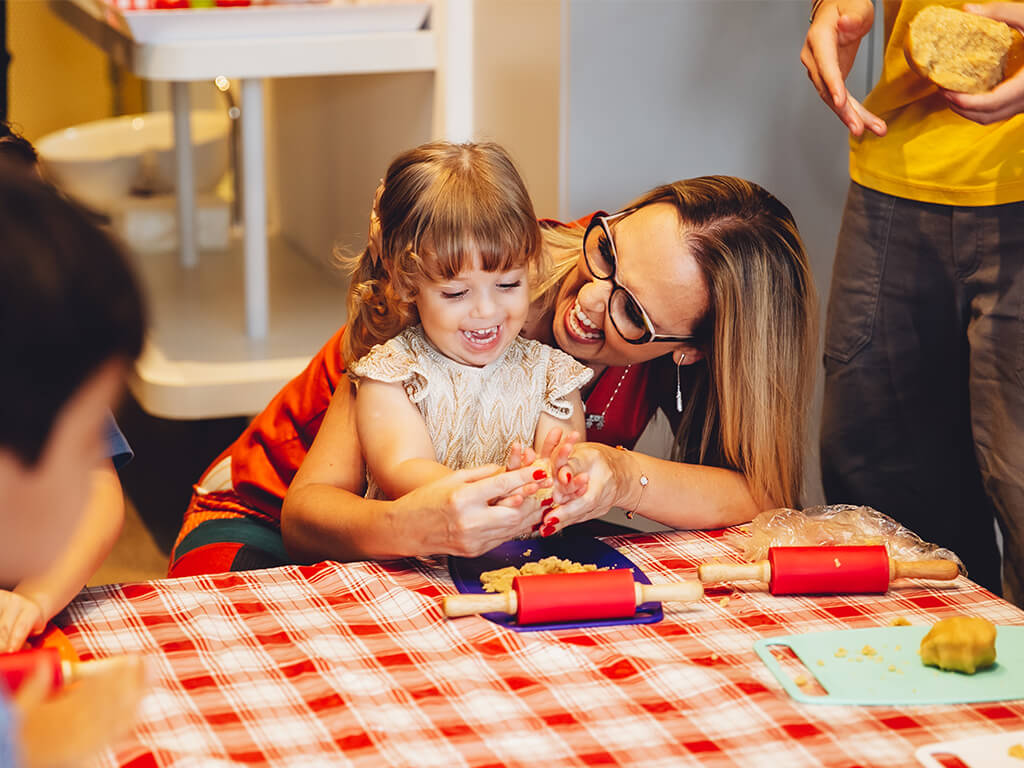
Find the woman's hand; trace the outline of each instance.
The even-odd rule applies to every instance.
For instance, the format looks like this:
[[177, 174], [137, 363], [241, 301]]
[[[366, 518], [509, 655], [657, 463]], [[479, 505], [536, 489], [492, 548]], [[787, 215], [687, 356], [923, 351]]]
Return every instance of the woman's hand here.
[[800, 58], [807, 71], [808, 76], [821, 98], [856, 137], [862, 135], [865, 128], [882, 137], [888, 128], [884, 121], [866, 109], [848, 91], [845, 81], [853, 66], [861, 40], [872, 28], [874, 10], [871, 0], [825, 0], [817, 8], [802, 47]]
[[533, 479], [534, 468], [529, 465], [513, 471], [505, 471], [497, 465], [486, 465], [478, 468], [461, 470], [408, 493], [393, 502], [389, 512], [398, 536], [407, 541], [418, 542], [417, 550], [422, 553], [447, 554], [465, 557], [476, 557], [505, 542], [531, 533], [532, 518], [518, 506], [503, 504], [502, 500], [512, 496], [530, 497], [546, 482]]
[[542, 535], [549, 535], [566, 526], [598, 517], [608, 512], [614, 506], [627, 505], [632, 500], [625, 497], [624, 489], [632, 487], [631, 479], [640, 475], [629, 452], [621, 451], [599, 443], [584, 442], [574, 446], [568, 456], [557, 465], [556, 471], [560, 480], [575, 484], [581, 489], [571, 500], [553, 507], [545, 514], [541, 529]]
[[[986, 93], [972, 94], [942, 91], [952, 111], [968, 119], [983, 125], [995, 123], [1024, 112], [1024, 66], [1015, 74]], [[1004, 22], [1024, 33], [1024, 4], [1004, 2], [981, 5], [967, 5], [963, 8], [972, 13]]]
[[539, 471], [543, 473], [543, 480], [550, 476], [553, 481], [550, 493], [539, 492], [524, 500], [519, 500], [527, 517], [539, 521], [532, 526], [532, 530], [540, 530], [541, 536], [548, 536], [554, 533], [558, 520], [553, 524], [546, 520], [548, 513], [559, 506], [581, 496], [587, 490], [587, 476], [583, 474], [573, 475], [568, 463], [570, 452], [579, 441], [580, 435], [576, 430], [564, 435], [562, 428], [553, 428], [546, 436], [542, 444], [540, 457], [529, 447], [524, 448], [517, 442], [511, 447], [507, 467], [512, 470], [524, 466], [531, 466], [535, 469], [533, 477], [537, 480]]

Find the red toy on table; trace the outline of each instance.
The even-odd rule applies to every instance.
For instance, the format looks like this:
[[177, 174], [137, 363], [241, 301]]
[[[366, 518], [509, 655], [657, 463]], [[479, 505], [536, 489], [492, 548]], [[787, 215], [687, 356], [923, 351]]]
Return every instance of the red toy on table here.
[[446, 616], [451, 617], [497, 612], [517, 615], [518, 623], [525, 624], [627, 617], [634, 614], [638, 605], [659, 601], [697, 601], [703, 596], [703, 586], [696, 581], [655, 584], [642, 584], [634, 581], [632, 569], [623, 568], [579, 573], [538, 574], [514, 577], [512, 589], [506, 592], [487, 594], [466, 593], [445, 596], [443, 608]]
[[888, 590], [891, 580], [898, 578], [920, 578], [938, 580], [954, 580], [959, 572], [958, 564], [950, 560], [898, 561], [890, 559], [884, 545], [866, 546], [812, 546], [770, 547], [768, 560], [746, 563], [708, 563], [698, 567], [698, 578], [704, 583], [745, 580], [757, 580], [769, 583], [769, 591], [774, 595], [864, 593], [883, 593]]

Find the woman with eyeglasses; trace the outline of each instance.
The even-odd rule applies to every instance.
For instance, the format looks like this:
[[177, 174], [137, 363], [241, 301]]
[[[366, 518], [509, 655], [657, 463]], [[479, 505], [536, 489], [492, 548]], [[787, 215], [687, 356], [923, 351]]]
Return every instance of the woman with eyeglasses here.
[[[614, 215], [597, 214], [570, 226], [544, 221], [544, 242], [557, 268], [539, 292], [523, 334], [563, 349], [595, 370], [594, 384], [585, 393], [587, 442], [577, 444], [567, 459], [571, 473], [589, 476], [586, 495], [546, 512], [543, 527], [548, 534], [619, 507], [678, 528], [713, 528], [747, 521], [764, 508], [799, 505], [804, 427], [813, 376], [813, 328], [817, 310], [812, 279], [796, 226], [787, 208], [759, 186], [731, 177], [704, 177], [658, 187]], [[212, 520], [175, 548], [169, 574], [175, 576], [330, 559], [377, 559], [436, 554], [479, 555], [488, 548], [476, 534], [492, 516], [509, 514], [490, 502], [528, 482], [527, 469], [484, 468], [463, 470], [390, 502], [363, 498], [365, 474], [354, 417], [354, 398], [341, 353], [342, 328], [205, 473], [195, 488]], [[659, 408], [667, 415], [676, 435], [673, 456], [665, 461], [630, 450]], [[315, 446], [315, 459], [299, 469], [325, 422], [331, 422], [331, 445]]]
[[[587, 442], [576, 446], [568, 464], [574, 475], [586, 471], [590, 480], [588, 494], [549, 513], [559, 528], [605, 513], [614, 506], [678, 528], [711, 528], [748, 521], [763, 508], [800, 505], [805, 423], [815, 368], [813, 360], [816, 296], [807, 260], [793, 217], [783, 204], [758, 185], [734, 177], [708, 176], [657, 187], [614, 216], [595, 214], [586, 227], [554, 226], [545, 235], [559, 269], [545, 298], [534, 305], [544, 311], [528, 332], [591, 365], [596, 379], [586, 396]], [[659, 408], [667, 415], [675, 436], [671, 460], [662, 460], [630, 450]]]

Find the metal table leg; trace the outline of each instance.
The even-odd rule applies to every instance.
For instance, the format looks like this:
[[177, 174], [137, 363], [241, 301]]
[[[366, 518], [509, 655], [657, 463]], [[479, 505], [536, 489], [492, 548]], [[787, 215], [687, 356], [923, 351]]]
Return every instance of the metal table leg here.
[[263, 104], [263, 84], [261, 79], [241, 79], [242, 109], [241, 119], [243, 196], [246, 330], [250, 338], [261, 339], [267, 336], [269, 305], [267, 233], [267, 212], [265, 186], [265, 176]]
[[178, 223], [181, 265], [186, 268], [192, 268], [198, 265], [198, 249], [196, 225], [196, 203], [190, 120], [189, 84], [185, 82], [171, 82], [172, 95], [176, 172]]

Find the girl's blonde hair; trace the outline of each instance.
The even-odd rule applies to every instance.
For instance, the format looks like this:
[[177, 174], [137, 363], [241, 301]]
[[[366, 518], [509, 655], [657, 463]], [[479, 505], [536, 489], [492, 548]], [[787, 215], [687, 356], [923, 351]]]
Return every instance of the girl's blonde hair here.
[[[684, 242], [702, 270], [709, 292], [709, 311], [696, 330], [706, 362], [685, 369], [691, 390], [675, 439], [674, 459], [696, 462], [720, 463], [743, 472], [752, 492], [760, 503], [798, 507], [802, 487], [806, 421], [815, 370], [817, 299], [807, 257], [794, 220], [788, 208], [759, 185], [735, 177], [707, 176], [659, 186], [633, 202], [627, 209], [665, 202], [674, 206], [680, 216]], [[552, 228], [543, 232], [547, 246], [560, 258], [547, 286], [554, 287], [571, 268], [582, 246], [582, 228]]]
[[408, 150], [392, 161], [377, 193], [372, 212], [367, 246], [358, 256], [343, 259], [352, 275], [347, 303], [348, 319], [341, 350], [348, 364], [360, 358], [375, 345], [388, 340], [419, 320], [414, 302], [418, 280], [449, 280], [472, 265], [473, 255], [479, 254], [484, 271], [503, 271], [526, 267], [532, 286], [548, 277], [540, 230], [529, 193], [509, 156], [498, 144], [433, 142]]

